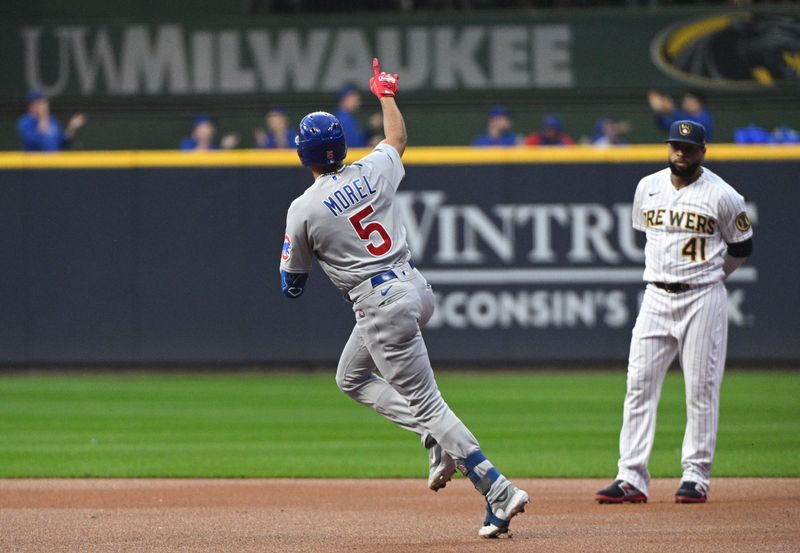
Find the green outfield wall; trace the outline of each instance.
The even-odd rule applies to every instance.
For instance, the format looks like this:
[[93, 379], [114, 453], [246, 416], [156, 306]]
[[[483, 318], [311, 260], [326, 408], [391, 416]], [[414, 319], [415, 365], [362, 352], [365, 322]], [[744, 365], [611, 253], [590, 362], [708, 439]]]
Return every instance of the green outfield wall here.
[[[596, 119], [607, 116], [632, 122], [631, 142], [655, 142], [661, 137], [647, 106], [645, 92], [653, 87], [678, 96], [687, 89], [706, 90], [715, 119], [717, 141], [731, 141], [734, 128], [753, 123], [769, 128], [783, 124], [799, 126], [792, 118], [800, 90], [800, 18], [789, 8], [753, 12], [734, 8], [713, 11], [659, 10], [516, 11], [457, 13], [364, 13], [356, 19], [344, 15], [242, 16], [218, 13], [220, 3], [209, 3], [209, 12], [177, 16], [166, 6], [161, 16], [146, 16], [133, 3], [121, 5], [122, 15], [111, 16], [99, 4], [70, 12], [65, 1], [49, 8], [41, 3], [13, 11], [0, 24], [1, 66], [6, 77], [0, 83], [0, 150], [17, 148], [13, 122], [25, 106], [22, 100], [28, 89], [40, 89], [52, 96], [54, 111], [63, 118], [75, 110], [88, 112], [90, 119], [76, 147], [88, 149], [172, 148], [186, 135], [192, 114], [205, 111], [217, 117], [221, 132], [239, 132], [243, 147], [252, 145], [253, 128], [262, 124], [267, 106], [285, 104], [293, 121], [311, 109], [334, 109], [336, 90], [353, 83], [366, 91], [373, 56], [379, 56], [386, 68], [401, 75], [401, 102], [417, 145], [466, 145], [483, 129], [487, 107], [500, 103], [510, 106], [518, 132], [534, 130], [545, 113], [558, 112], [574, 138], [591, 137]], [[369, 100], [360, 113], [363, 123], [376, 107]]]

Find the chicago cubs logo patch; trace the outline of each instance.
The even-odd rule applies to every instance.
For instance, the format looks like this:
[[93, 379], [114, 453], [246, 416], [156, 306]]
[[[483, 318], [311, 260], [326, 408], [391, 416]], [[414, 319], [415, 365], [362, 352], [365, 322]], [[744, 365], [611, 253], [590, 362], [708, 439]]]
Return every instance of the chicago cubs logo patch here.
[[288, 261], [291, 255], [292, 245], [290, 237], [287, 235], [285, 235], [282, 249], [281, 258], [284, 261]]
[[750, 229], [751, 225], [749, 218], [746, 212], [742, 212], [736, 216], [735, 222], [737, 229], [742, 232], [745, 232]]
[[679, 131], [682, 136], [686, 136], [690, 134], [692, 130], [692, 126], [687, 123], [683, 123], [679, 125]]

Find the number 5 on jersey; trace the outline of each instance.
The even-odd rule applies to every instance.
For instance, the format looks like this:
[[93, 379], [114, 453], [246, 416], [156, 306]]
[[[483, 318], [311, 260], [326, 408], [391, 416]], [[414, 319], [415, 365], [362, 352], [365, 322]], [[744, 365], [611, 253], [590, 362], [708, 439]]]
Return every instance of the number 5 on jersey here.
[[[362, 224], [365, 219], [375, 212], [372, 206], [368, 204], [365, 208], [348, 218], [360, 239], [369, 242], [366, 246], [367, 251], [375, 257], [379, 257], [389, 252], [392, 246], [392, 240], [388, 233], [381, 223], [373, 221]], [[371, 241], [371, 235], [377, 232], [382, 242], [376, 244]]]

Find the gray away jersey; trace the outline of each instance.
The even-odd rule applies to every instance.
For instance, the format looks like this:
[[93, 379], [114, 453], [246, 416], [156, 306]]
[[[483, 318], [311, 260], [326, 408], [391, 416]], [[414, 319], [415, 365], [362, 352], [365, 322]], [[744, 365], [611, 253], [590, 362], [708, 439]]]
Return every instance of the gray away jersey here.
[[721, 281], [724, 277], [723, 265], [728, 243], [737, 243], [749, 239], [753, 234], [743, 197], [720, 177], [704, 167], [697, 181], [678, 190], [671, 184], [669, 168], [643, 178], [639, 183], [634, 198], [632, 214], [633, 228], [646, 232], [644, 281], [653, 282], [684, 283], [699, 285]]
[[321, 176], [299, 197], [293, 201], [288, 211], [280, 269], [292, 273], [309, 273], [315, 256], [335, 286], [345, 293], [369, 277], [404, 263], [411, 257], [406, 241], [406, 231], [399, 212], [393, 201], [398, 187], [405, 173], [399, 153], [393, 146], [384, 143], [379, 145], [367, 156], [335, 173]]

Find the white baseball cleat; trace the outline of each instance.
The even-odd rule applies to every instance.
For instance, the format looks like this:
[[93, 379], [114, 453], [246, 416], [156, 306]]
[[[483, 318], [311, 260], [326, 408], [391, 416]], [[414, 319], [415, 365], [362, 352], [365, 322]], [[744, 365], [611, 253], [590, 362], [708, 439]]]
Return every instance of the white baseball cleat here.
[[435, 492], [442, 488], [446, 487], [447, 482], [451, 480], [456, 468], [455, 460], [449, 455], [437, 444], [428, 449], [429, 457], [429, 472], [428, 487]]
[[480, 538], [497, 538], [505, 534], [511, 537], [509, 530], [509, 524], [512, 518], [518, 514], [524, 512], [525, 506], [529, 501], [529, 496], [526, 492], [509, 483], [506, 488], [491, 504], [487, 502], [485, 525], [479, 531]]

